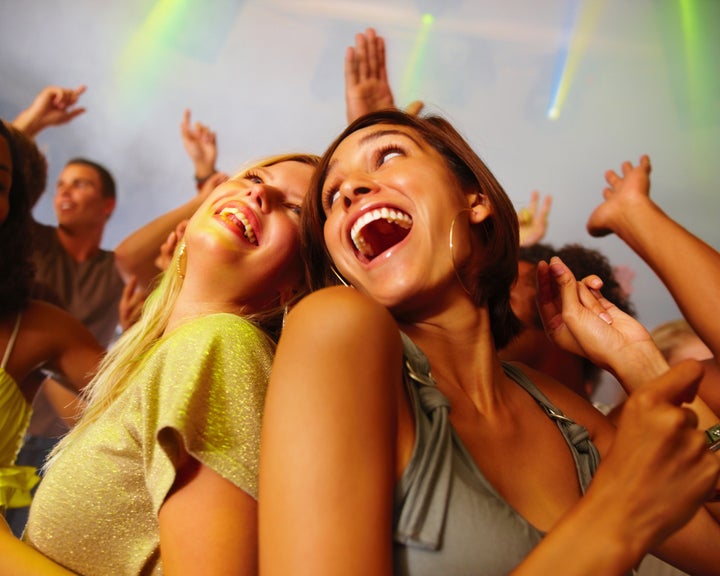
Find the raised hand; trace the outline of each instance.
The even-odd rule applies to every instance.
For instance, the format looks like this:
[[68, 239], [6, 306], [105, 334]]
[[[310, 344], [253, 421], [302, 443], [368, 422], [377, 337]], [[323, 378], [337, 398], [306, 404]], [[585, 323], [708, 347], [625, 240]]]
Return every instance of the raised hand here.
[[573, 353], [587, 357], [597, 365], [614, 373], [626, 389], [632, 390], [643, 381], [658, 375], [667, 369], [667, 364], [646, 329], [636, 320], [603, 297], [600, 291], [603, 282], [596, 276], [591, 276], [580, 282], [576, 280], [572, 273], [559, 258], [553, 257], [549, 263], [541, 262], [537, 265], [538, 298], [538, 308], [547, 334], [557, 345]]
[[395, 107], [394, 100], [387, 76], [384, 39], [376, 34], [374, 29], [368, 28], [364, 34], [358, 33], [355, 38], [355, 47], [347, 47], [345, 59], [345, 86], [347, 119], [349, 123], [365, 114], [376, 111]]
[[66, 124], [86, 111], [85, 107], [74, 107], [80, 97], [86, 90], [86, 86], [82, 85], [76, 88], [65, 88], [57, 86], [47, 86], [37, 95], [31, 105], [20, 113], [13, 122], [14, 126], [33, 138], [46, 127]]
[[206, 125], [199, 122], [191, 123], [191, 111], [186, 108], [180, 127], [181, 136], [185, 150], [193, 163], [195, 171], [195, 176], [198, 181], [203, 181], [216, 172], [215, 164], [217, 159], [217, 149], [216, 134]]
[[651, 163], [648, 155], [642, 155], [638, 164], [634, 165], [628, 161], [623, 162], [621, 168], [621, 175], [612, 170], [608, 170], [605, 175], [608, 186], [603, 191], [604, 202], [597, 207], [591, 214], [587, 223], [588, 232], [594, 236], [603, 236], [616, 232], [623, 219], [631, 218], [635, 211], [635, 207], [639, 205], [646, 205], [652, 203], [649, 199]]
[[129, 279], [124, 288], [118, 308], [119, 314], [119, 323], [122, 330], [125, 331], [135, 323], [140, 317], [143, 305], [147, 296], [147, 293], [137, 288], [137, 278], [134, 276]]
[[208, 195], [218, 186], [229, 179], [229, 175], [224, 172], [217, 172], [217, 171], [205, 179], [199, 190], [199, 196], [204, 198]]
[[417, 100], [412, 102], [406, 106], [404, 111], [408, 114], [412, 116], [418, 116], [424, 108], [424, 102]]
[[539, 191], [532, 191], [529, 206], [521, 209], [518, 214], [520, 241], [520, 246], [530, 246], [540, 241], [545, 235], [547, 231], [548, 217], [552, 202], [552, 195], [546, 195], [538, 209], [540, 195]]
[[166, 270], [170, 264], [174, 255], [175, 249], [183, 236], [189, 220], [182, 220], [168, 236], [161, 246], [159, 253], [154, 263], [161, 270]]

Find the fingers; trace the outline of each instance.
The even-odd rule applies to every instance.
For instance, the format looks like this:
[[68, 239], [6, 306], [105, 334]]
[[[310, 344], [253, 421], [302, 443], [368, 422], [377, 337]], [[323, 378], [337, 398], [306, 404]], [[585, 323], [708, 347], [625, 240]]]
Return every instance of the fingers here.
[[180, 125], [181, 132], [184, 138], [188, 135], [190, 131], [191, 121], [191, 113], [190, 109], [185, 109], [183, 114], [183, 118]]
[[132, 275], [123, 288], [122, 297], [123, 300], [129, 300], [134, 293], [137, 287], [137, 277]]
[[552, 204], [553, 196], [548, 194], [544, 198], [538, 214], [537, 218], [543, 221], [546, 221], [550, 211]]
[[67, 113], [66, 117], [68, 121], [69, 121], [86, 112], [86, 108], [78, 108], [76, 109], [71, 111]]
[[424, 107], [424, 102], [420, 101], [414, 101], [407, 105], [404, 111], [408, 114], [412, 116], [417, 116], [421, 112]]
[[531, 193], [528, 209], [533, 215], [536, 213], [540, 194], [538, 190], [533, 190]]
[[132, 275], [124, 287], [118, 309], [119, 315], [119, 323], [123, 330], [127, 330], [131, 326], [139, 319], [146, 296], [146, 294], [137, 290], [137, 277]]
[[[566, 303], [574, 305], [576, 301], [583, 307], [602, 319], [608, 324], [613, 324], [612, 316], [607, 311], [608, 307], [612, 307], [611, 303], [602, 297], [600, 290], [603, 284], [602, 280], [597, 275], [592, 275], [588, 276], [581, 281], [577, 281], [573, 274], [561, 260], [556, 257], [562, 264], [565, 270], [558, 278], [562, 280], [568, 288], [566, 293], [562, 291], [563, 301], [563, 308], [565, 308]], [[575, 300], [572, 290], [573, 285], [578, 299]], [[553, 262], [555, 267], [554, 272], [557, 273], [558, 269], [557, 262]], [[572, 300], [565, 300], [568, 296]]]
[[64, 110], [76, 103], [80, 96], [87, 90], [85, 84], [73, 89], [58, 87], [49, 87], [50, 99], [54, 108], [61, 110]]
[[540, 261], [536, 266], [537, 289], [536, 298], [539, 312], [545, 329], [548, 334], [552, 334], [562, 323], [561, 308], [559, 304], [558, 292], [556, 284], [552, 280], [548, 263], [544, 261]]
[[178, 241], [183, 237], [189, 221], [188, 219], [181, 221], [176, 227], [175, 233], [176, 233]]
[[374, 29], [369, 28], [366, 30], [366, 34], [367, 42], [366, 40], [367, 75], [372, 78], [378, 78], [379, 60], [379, 42]]
[[355, 57], [355, 63], [357, 78], [360, 80], [367, 78], [368, 74], [367, 39], [362, 33], [356, 34]]
[[218, 186], [229, 179], [229, 177], [226, 173], [220, 172], [216, 172], [210, 176], [203, 185], [200, 191], [200, 195], [206, 195], [211, 192]]
[[355, 50], [352, 46], [346, 49], [345, 60], [345, 65], [344, 69], [345, 75], [346, 89], [357, 84], [359, 80], [358, 78], [357, 61]]
[[346, 50], [345, 65], [345, 74], [346, 82], [356, 83], [369, 78], [373, 78], [387, 81], [387, 75], [385, 61], [385, 46], [384, 39], [376, 34], [374, 28], [368, 28], [365, 33], [358, 33], [355, 37], [355, 48], [350, 47]]
[[[558, 287], [558, 292], [562, 302], [563, 315], [570, 314], [577, 314], [581, 306], [589, 310], [604, 320], [607, 324], [612, 324], [612, 319], [605, 309], [591, 292], [587, 285], [577, 281], [572, 273], [559, 257], [553, 256], [549, 264], [549, 270], [551, 278]], [[591, 283], [597, 284], [598, 283], [591, 279]]]
[[[674, 365], [665, 373], [657, 379], [649, 393], [656, 402], [664, 401], [679, 406], [683, 403], [690, 403], [694, 399], [701, 381], [704, 374], [704, 368], [701, 362], [689, 359]], [[694, 416], [694, 423], [691, 423], [692, 427], [697, 427], [697, 420]]]
[[642, 155], [639, 162], [639, 166], [645, 170], [648, 175], [650, 174], [651, 170], [651, 164], [650, 159], [648, 155], [644, 154], [645, 155]]
[[176, 231], [172, 231], [160, 247], [159, 253], [154, 262], [156, 267], [163, 271], [167, 269], [171, 261], [180, 236]]
[[584, 284], [589, 288], [594, 291], [598, 291], [602, 288], [603, 284], [602, 280], [599, 276], [595, 275], [589, 275], [584, 278], [580, 281]]
[[613, 170], [607, 170], [605, 173], [605, 178], [611, 188], [615, 186], [615, 184], [622, 178]]
[[383, 37], [379, 36], [377, 38], [377, 74], [380, 80], [387, 83], [387, 76], [385, 44]]

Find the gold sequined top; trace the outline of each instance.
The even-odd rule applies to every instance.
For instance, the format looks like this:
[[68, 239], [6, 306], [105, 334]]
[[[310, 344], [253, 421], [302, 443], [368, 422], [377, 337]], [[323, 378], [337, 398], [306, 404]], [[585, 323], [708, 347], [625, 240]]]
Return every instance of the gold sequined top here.
[[31, 545], [70, 570], [86, 575], [161, 574], [158, 512], [173, 483], [179, 438], [192, 456], [256, 498], [262, 409], [275, 345], [258, 329], [242, 318], [229, 314], [218, 314], [191, 321], [162, 338], [134, 375], [134, 382], [99, 418], [61, 452], [40, 484], [33, 503], [24, 538]]

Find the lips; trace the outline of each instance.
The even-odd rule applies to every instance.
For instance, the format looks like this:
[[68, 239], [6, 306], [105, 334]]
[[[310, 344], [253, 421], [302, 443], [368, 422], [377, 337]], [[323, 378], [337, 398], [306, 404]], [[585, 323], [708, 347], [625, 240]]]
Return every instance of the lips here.
[[221, 220], [230, 225], [234, 226], [240, 230], [245, 238], [252, 244], [257, 246], [259, 243], [255, 229], [255, 225], [250, 221], [250, 215], [246, 214], [239, 206], [228, 205], [220, 209], [217, 213]]
[[381, 207], [369, 211], [363, 214], [353, 225], [350, 232], [351, 239], [356, 249], [361, 255], [370, 260], [401, 242], [409, 233], [413, 223], [411, 216], [397, 208]]

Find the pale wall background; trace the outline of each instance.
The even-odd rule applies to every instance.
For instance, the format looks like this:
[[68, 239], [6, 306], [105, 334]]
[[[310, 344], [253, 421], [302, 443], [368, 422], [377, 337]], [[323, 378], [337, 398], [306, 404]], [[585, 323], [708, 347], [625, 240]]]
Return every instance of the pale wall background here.
[[[636, 271], [633, 296], [643, 322], [650, 327], [679, 315], [676, 307], [650, 270], [615, 238], [591, 239], [585, 232], [585, 220], [601, 197], [605, 170], [647, 152], [654, 162], [652, 195], [675, 218], [715, 247], [720, 247], [719, 207], [720, 63], [720, 0], [183, 0], [1, 0], [0, 7], [0, 116], [12, 119], [45, 84], [89, 85], [82, 101], [89, 111], [69, 126], [47, 130], [38, 139], [49, 158], [51, 184], [69, 156], [89, 156], [109, 166], [118, 180], [120, 201], [106, 232], [105, 247], [113, 247], [130, 231], [193, 195], [192, 167], [182, 148], [178, 127], [184, 108], [219, 131], [219, 168], [230, 172], [244, 161], [280, 151], [302, 150], [320, 153], [344, 124], [343, 54], [356, 32], [373, 25], [387, 39], [389, 69], [399, 106], [418, 98], [456, 123], [496, 174], [518, 206], [525, 205], [533, 188], [555, 197], [547, 241], [558, 244], [577, 240], [602, 249], [615, 265], [629, 266]], [[561, 84], [566, 94], [557, 119], [548, 119], [549, 102]], [[38, 220], [54, 223], [50, 190], [35, 212]]]

